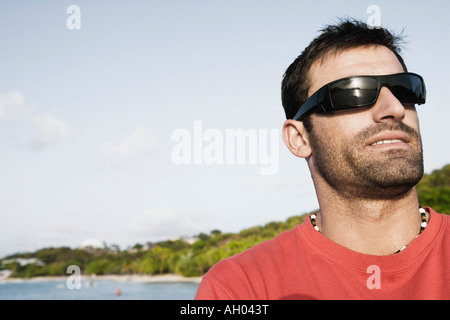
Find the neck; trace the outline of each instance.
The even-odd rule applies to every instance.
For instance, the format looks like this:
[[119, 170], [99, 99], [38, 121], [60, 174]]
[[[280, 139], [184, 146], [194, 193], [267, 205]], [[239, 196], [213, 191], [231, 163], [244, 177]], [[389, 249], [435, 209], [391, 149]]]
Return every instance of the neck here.
[[374, 255], [388, 255], [393, 253], [412, 242], [418, 234], [420, 230], [421, 219], [419, 211], [419, 206], [416, 189], [414, 187], [402, 196], [388, 200], [373, 200], [343, 197], [329, 189], [324, 192], [318, 192], [320, 209], [317, 215], [316, 223], [322, 234], [331, 240], [351, 250], [362, 253]]

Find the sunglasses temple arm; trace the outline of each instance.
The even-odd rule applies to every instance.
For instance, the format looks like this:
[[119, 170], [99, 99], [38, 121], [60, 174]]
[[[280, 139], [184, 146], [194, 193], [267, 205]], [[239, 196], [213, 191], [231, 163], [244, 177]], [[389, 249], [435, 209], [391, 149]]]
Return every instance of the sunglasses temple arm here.
[[306, 100], [305, 102], [300, 108], [296, 114], [293, 118], [294, 120], [298, 120], [300, 121], [303, 117], [305, 115], [311, 111], [313, 109], [317, 107], [321, 107], [321, 106], [319, 102], [320, 90], [319, 90]]

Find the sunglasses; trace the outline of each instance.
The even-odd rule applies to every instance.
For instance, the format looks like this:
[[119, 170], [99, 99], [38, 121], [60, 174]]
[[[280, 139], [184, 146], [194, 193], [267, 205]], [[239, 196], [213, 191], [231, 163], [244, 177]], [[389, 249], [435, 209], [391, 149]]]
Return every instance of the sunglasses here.
[[377, 100], [382, 87], [386, 86], [399, 101], [405, 103], [424, 104], [426, 99], [426, 90], [423, 78], [419, 74], [405, 72], [401, 73], [387, 75], [377, 76], [362, 75], [343, 78], [329, 83], [325, 85], [308, 98], [293, 118], [295, 120], [301, 120], [310, 112], [321, 113], [373, 105]]

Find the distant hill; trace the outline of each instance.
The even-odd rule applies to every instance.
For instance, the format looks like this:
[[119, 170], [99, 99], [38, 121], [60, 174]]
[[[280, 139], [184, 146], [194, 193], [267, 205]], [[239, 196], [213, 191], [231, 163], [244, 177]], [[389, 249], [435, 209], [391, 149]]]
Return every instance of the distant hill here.
[[[288, 230], [303, 222], [311, 212], [292, 217], [283, 222], [271, 222], [261, 226], [256, 226], [243, 230], [238, 233], [223, 233], [218, 230], [214, 230], [209, 233], [202, 233], [196, 236], [194, 242], [189, 239], [170, 240], [153, 243], [137, 244], [130, 250], [121, 251], [118, 246], [99, 248], [89, 247], [73, 249], [66, 247], [40, 249], [35, 252], [10, 255], [2, 259], [0, 265], [0, 271], [9, 270], [4, 274], [9, 274], [13, 277], [31, 278], [37, 276], [67, 276], [67, 267], [71, 265], [78, 265], [84, 274], [157, 274], [174, 273], [186, 276], [201, 276], [213, 265], [218, 261], [243, 251], [263, 241], [271, 239], [283, 231]], [[420, 204], [424, 206], [429, 206], [441, 213], [450, 214], [450, 164], [423, 176], [417, 187]]]

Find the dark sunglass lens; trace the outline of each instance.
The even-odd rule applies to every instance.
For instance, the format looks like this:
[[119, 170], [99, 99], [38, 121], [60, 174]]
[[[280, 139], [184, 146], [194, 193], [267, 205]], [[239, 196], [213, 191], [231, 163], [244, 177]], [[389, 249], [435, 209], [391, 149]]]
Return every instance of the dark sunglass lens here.
[[403, 74], [393, 77], [390, 83], [392, 93], [396, 96], [399, 101], [403, 102], [416, 103], [420, 103], [424, 98], [424, 93], [423, 88], [422, 81], [419, 76]]
[[367, 77], [352, 77], [352, 78], [340, 80], [330, 85], [330, 96], [334, 109], [345, 109], [369, 105], [375, 102], [377, 95], [377, 81], [375, 78]]

